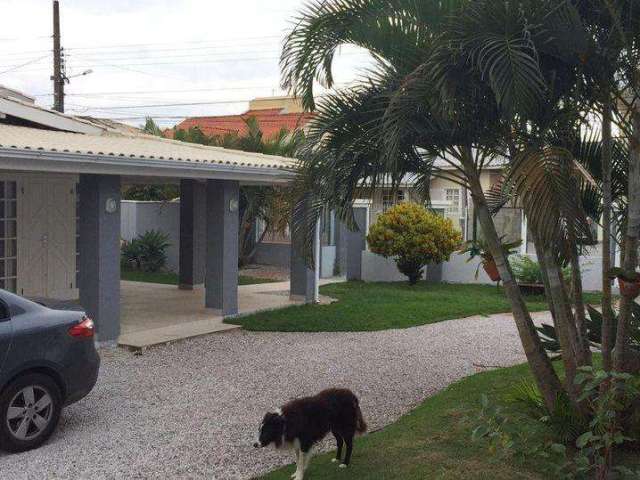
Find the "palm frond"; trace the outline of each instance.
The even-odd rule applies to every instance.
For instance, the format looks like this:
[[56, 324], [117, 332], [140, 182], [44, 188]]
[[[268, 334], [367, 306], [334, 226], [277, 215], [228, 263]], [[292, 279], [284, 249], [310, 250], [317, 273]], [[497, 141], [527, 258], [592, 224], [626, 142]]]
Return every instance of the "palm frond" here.
[[592, 235], [588, 218], [581, 202], [580, 193], [584, 184], [596, 185], [591, 176], [574, 158], [570, 151], [557, 147], [550, 147], [543, 149], [531, 149], [516, 156], [506, 174], [501, 188], [505, 194], [517, 196], [523, 207], [530, 226], [536, 233], [543, 245], [556, 251], [561, 259], [569, 259], [577, 238], [592, 242]]
[[335, 54], [341, 45], [353, 45], [368, 51], [379, 65], [391, 65], [400, 71], [410, 71], [424, 59], [423, 50], [433, 37], [436, 28], [444, 17], [466, 2], [462, 0], [422, 0], [418, 2], [414, 0], [314, 0], [307, 2], [295, 22], [295, 26], [285, 41], [281, 57], [283, 87], [302, 98], [305, 108], [312, 110], [315, 106], [313, 83], [317, 81], [328, 88], [334, 84], [332, 66]]

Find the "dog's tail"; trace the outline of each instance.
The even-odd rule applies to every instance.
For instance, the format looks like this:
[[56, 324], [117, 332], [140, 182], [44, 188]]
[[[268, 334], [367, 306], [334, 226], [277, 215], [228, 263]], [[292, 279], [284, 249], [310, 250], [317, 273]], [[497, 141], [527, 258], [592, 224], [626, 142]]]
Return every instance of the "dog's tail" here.
[[355, 402], [356, 416], [356, 432], [360, 434], [362, 434], [366, 432], [368, 427], [363, 417], [362, 412], [360, 408], [358, 399], [356, 398]]

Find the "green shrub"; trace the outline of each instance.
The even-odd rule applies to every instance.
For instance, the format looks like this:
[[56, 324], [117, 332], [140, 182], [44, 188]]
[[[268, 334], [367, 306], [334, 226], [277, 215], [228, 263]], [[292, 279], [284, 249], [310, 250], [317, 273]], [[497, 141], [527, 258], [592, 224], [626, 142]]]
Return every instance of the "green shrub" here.
[[517, 405], [532, 418], [543, 422], [550, 428], [556, 441], [566, 444], [575, 442], [580, 435], [588, 428], [588, 419], [577, 410], [566, 395], [558, 396], [552, 413], [545, 406], [543, 398], [535, 384], [530, 381], [524, 380], [516, 385], [506, 399], [509, 402]]
[[372, 252], [379, 254], [387, 258], [394, 258], [400, 272], [408, 277], [410, 284], [415, 284], [421, 276], [425, 265], [432, 263], [436, 264], [447, 260], [460, 244], [461, 238], [460, 232], [455, 229], [451, 221], [429, 211], [424, 207], [415, 203], [406, 202], [398, 204], [379, 216], [375, 224], [371, 226], [367, 239]]
[[[540, 264], [536, 261], [525, 255], [515, 255], [510, 261], [516, 280], [520, 283], [539, 284], [543, 284], [542, 270]], [[569, 283], [571, 279], [571, 268], [567, 266], [562, 269], [562, 274], [565, 282]]]
[[521, 255], [515, 255], [511, 262], [511, 264], [515, 278], [519, 283], [542, 284], [543, 282], [542, 272], [540, 264], [527, 256]]
[[128, 242], [124, 242], [121, 248], [121, 263], [123, 267], [148, 272], [157, 272], [163, 270], [166, 265], [167, 257], [166, 249], [171, 245], [168, 241], [168, 236], [160, 231], [150, 230]]
[[[586, 319], [587, 337], [591, 346], [600, 349], [602, 340], [601, 336], [603, 319], [602, 313], [590, 305], [587, 305], [588, 316]], [[541, 342], [547, 353], [554, 355], [561, 353], [561, 348], [556, 329], [553, 325], [543, 323], [540, 327], [536, 327], [540, 335]], [[629, 334], [630, 340], [627, 347], [637, 355], [640, 355], [640, 305], [635, 302], [631, 302], [631, 309], [632, 313], [629, 328]], [[613, 338], [616, 338], [617, 326], [617, 315], [614, 311], [611, 316], [615, 320], [613, 324]]]

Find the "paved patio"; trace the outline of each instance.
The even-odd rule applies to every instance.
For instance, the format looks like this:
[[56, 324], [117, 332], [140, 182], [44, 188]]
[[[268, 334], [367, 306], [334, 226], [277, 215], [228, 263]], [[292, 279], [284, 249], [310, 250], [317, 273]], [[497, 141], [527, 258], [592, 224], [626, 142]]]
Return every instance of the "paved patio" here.
[[[223, 317], [215, 311], [204, 307], [204, 287], [198, 287], [193, 290], [180, 290], [176, 286], [138, 282], [121, 281], [121, 333], [118, 342], [121, 346], [138, 349], [201, 335], [240, 328], [236, 325], [223, 323]], [[239, 315], [246, 315], [260, 311], [277, 309], [302, 303], [289, 299], [289, 282], [264, 283], [238, 286]], [[341, 281], [338, 279], [325, 279], [320, 284]], [[327, 297], [321, 297], [321, 303], [332, 301]]]

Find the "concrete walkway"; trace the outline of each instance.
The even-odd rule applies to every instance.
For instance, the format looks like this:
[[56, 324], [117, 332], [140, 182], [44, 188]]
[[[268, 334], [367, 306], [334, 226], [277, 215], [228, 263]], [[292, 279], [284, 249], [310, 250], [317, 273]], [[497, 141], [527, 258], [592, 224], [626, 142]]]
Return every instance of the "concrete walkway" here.
[[[512, 317], [506, 314], [457, 320], [403, 330], [356, 333], [263, 333], [235, 330], [150, 349], [139, 356], [123, 350], [105, 351], [99, 380], [95, 389], [86, 399], [64, 410], [59, 429], [48, 443], [38, 450], [17, 455], [0, 454], [0, 477], [14, 480], [41, 479], [169, 479], [244, 480], [291, 461], [291, 455], [267, 449], [256, 450], [251, 447], [263, 414], [294, 397], [312, 394], [328, 386], [345, 386], [353, 389], [360, 398], [363, 412], [372, 430], [391, 423], [428, 397], [455, 381], [491, 366], [506, 366], [523, 362], [524, 358]], [[359, 461], [357, 440], [353, 460], [355, 466]], [[535, 314], [539, 320], [547, 314]]]
[[[223, 322], [223, 317], [211, 310], [204, 307], [204, 287], [198, 287], [193, 290], [180, 290], [176, 286], [141, 282], [121, 281], [121, 334], [118, 342], [121, 346], [138, 349], [201, 335], [235, 329], [241, 327]], [[238, 286], [239, 315], [246, 315], [262, 311], [282, 308], [301, 303], [293, 301], [289, 298], [289, 281]], [[320, 285], [344, 280], [339, 278], [321, 280]], [[321, 303], [332, 301], [327, 297], [321, 297]]]

